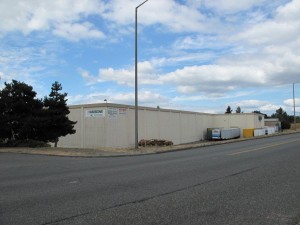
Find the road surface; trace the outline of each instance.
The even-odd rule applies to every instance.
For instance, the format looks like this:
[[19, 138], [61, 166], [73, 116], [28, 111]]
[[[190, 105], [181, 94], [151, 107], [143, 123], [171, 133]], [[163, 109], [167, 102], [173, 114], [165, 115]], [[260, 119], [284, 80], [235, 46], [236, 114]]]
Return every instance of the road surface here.
[[100, 224], [107, 225], [145, 225], [150, 224], [207, 225], [297, 225], [300, 221], [300, 134], [287, 135], [214, 146], [190, 150], [152, 155], [112, 158], [88, 158], [54, 157], [34, 155], [10, 154], [6, 153], [0, 154], [0, 225], [68, 225]]

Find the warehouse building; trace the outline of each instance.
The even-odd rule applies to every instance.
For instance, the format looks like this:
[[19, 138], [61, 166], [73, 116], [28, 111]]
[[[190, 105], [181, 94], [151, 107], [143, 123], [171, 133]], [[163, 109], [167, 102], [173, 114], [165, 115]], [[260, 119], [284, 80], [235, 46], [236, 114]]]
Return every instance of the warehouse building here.
[[[264, 127], [264, 117], [260, 114], [252, 113], [230, 114], [212, 114], [155, 108], [145, 107], [139, 107], [139, 140], [144, 139], [163, 139], [172, 141], [175, 145], [180, 144], [193, 142], [206, 139], [207, 135], [207, 128], [220, 127], [228, 128], [233, 127], [238, 127], [242, 129], [249, 128], [255, 129]], [[60, 138], [57, 146], [61, 147], [90, 148], [102, 148], [106, 147], [119, 148], [133, 148], [135, 145], [135, 110], [134, 106], [106, 103], [100, 104], [90, 104], [69, 106], [70, 113], [69, 116], [70, 120], [77, 121], [75, 127], [77, 133]]]

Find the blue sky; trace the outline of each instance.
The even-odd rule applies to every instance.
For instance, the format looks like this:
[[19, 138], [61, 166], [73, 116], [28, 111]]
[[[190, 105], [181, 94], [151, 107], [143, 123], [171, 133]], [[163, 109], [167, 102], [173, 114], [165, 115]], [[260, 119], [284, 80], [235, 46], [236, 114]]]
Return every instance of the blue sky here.
[[[300, 82], [300, 0], [171, 0], [150, 0], [139, 8], [139, 104], [145, 106], [215, 113], [224, 113], [229, 104], [234, 111], [239, 105], [244, 113], [257, 110], [270, 115], [281, 106], [288, 114], [293, 114], [292, 83]], [[62, 83], [63, 90], [68, 93], [68, 104], [101, 103], [106, 99], [111, 103], [134, 105], [134, 17], [135, 7], [144, 1], [137, 0], [43, 0], [0, 0], [0, 86], [14, 79], [22, 81], [33, 86], [39, 97], [47, 95], [50, 91], [51, 84], [55, 81]], [[297, 115], [300, 115], [300, 83], [295, 85]]]

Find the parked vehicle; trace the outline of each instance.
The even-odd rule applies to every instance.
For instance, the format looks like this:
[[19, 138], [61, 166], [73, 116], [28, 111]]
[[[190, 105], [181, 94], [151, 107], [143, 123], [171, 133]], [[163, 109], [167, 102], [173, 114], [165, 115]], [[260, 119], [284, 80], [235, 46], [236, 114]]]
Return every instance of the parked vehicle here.
[[217, 140], [223, 140], [236, 138], [240, 137], [240, 128], [214, 128], [216, 129], [212, 129], [212, 138], [210, 139]]

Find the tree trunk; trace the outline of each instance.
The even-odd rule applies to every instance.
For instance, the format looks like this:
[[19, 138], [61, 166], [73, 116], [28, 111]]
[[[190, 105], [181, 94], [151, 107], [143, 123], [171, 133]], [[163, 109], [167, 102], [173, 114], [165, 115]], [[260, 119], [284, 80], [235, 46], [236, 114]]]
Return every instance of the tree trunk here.
[[54, 147], [57, 148], [57, 144], [59, 139], [57, 138], [55, 141]]

